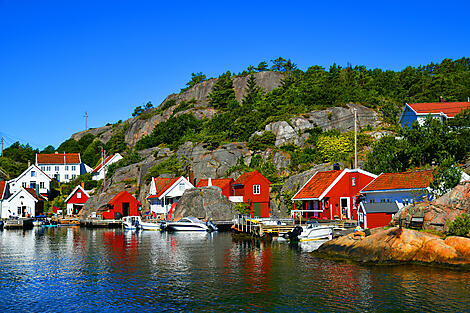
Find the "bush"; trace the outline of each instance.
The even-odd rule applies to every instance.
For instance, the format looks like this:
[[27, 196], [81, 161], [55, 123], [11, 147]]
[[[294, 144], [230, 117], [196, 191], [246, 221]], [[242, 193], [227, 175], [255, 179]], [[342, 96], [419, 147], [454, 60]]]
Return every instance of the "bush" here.
[[274, 147], [276, 139], [276, 138], [275, 134], [271, 131], [267, 131], [262, 134], [263, 135], [258, 135], [256, 134], [250, 139], [248, 143], [248, 147], [252, 150], [259, 151], [264, 150], [270, 147]]
[[178, 159], [177, 155], [172, 155], [167, 159], [156, 165], [151, 168], [145, 177], [145, 179], [148, 183], [152, 177], [157, 177], [163, 174], [174, 174], [177, 176], [186, 176], [188, 173], [188, 163], [186, 159], [182, 158]]
[[455, 218], [454, 220], [447, 223], [448, 229], [448, 233], [453, 235], [465, 237], [466, 236], [470, 233], [470, 215], [465, 213], [463, 213]]

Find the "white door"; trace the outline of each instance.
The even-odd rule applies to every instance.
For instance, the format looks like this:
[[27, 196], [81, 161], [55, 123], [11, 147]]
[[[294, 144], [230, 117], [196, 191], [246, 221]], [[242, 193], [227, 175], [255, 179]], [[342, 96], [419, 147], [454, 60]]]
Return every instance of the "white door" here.
[[348, 197], [342, 197], [340, 198], [341, 214], [341, 219], [346, 219], [344, 218], [351, 219], [350, 204], [350, 198]]

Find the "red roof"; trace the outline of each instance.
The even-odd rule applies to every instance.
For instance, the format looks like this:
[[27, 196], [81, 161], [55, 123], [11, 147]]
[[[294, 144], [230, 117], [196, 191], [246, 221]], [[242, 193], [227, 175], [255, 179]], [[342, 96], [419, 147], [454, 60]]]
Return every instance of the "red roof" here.
[[6, 188], [6, 182], [4, 181], [0, 181], [0, 200], [4, 199], [3, 198], [4, 192]]
[[[96, 173], [97, 172], [102, 168], [103, 164], [103, 162], [99, 164], [92, 172], [92, 173]], [[114, 155], [109, 156], [105, 159], [104, 164], [106, 164], [117, 154], [112, 154]]]
[[311, 199], [318, 199], [324, 192], [335, 180], [343, 171], [339, 170], [333, 170], [320, 172], [315, 173], [312, 177], [299, 191], [292, 199], [294, 200]]
[[[131, 197], [135, 199], [129, 192], [125, 191], [121, 191], [111, 199], [108, 203], [108, 204], [113, 205], [118, 201], [120, 197], [126, 195]], [[136, 199], [137, 203], [138, 202], [140, 206], [142, 204]]]
[[35, 189], [31, 188], [25, 188], [25, 190], [29, 193], [37, 200], [41, 201], [46, 200], [43, 196], [39, 195], [37, 195]]
[[427, 188], [432, 180], [433, 170], [425, 170], [423, 171], [408, 172], [394, 173], [384, 173], [380, 175], [373, 181], [367, 186], [360, 192], [375, 191], [384, 190], [407, 189]]
[[246, 172], [241, 175], [235, 182], [234, 180], [234, 185], [240, 184], [241, 185], [245, 185], [247, 181], [248, 181], [253, 177], [258, 175], [262, 177], [270, 184], [269, 180], [266, 179], [262, 174], [255, 170], [256, 171], [250, 172]]
[[[221, 188], [222, 189], [231, 183], [234, 180], [231, 178], [226, 178], [222, 179], [212, 179], [211, 181], [213, 186], [216, 186]], [[208, 179], [201, 179], [196, 186], [197, 187], [207, 187], [208, 185]]]
[[416, 103], [408, 104], [416, 113], [421, 114], [438, 113], [442, 113], [449, 117], [454, 117], [464, 109], [470, 107], [470, 102], [439, 102], [435, 103]]
[[156, 193], [155, 195], [151, 195], [147, 197], [148, 199], [157, 198], [158, 198], [177, 181], [181, 177], [176, 177], [178, 178], [153, 178], [154, 180], [155, 185], [156, 189]]
[[77, 164], [81, 163], [80, 158], [80, 154], [78, 153], [55, 153], [53, 154], [37, 154], [36, 156], [37, 164]]

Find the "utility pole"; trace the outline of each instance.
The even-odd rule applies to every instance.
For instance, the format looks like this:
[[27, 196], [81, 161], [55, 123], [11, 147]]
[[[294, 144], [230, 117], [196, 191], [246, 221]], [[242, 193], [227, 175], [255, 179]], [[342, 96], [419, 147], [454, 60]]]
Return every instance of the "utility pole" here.
[[356, 170], [357, 168], [357, 161], [358, 163], [357, 154], [357, 110], [358, 109], [354, 108], [354, 142], [355, 158], [355, 162], [354, 164]]
[[105, 151], [103, 147], [101, 147], [102, 155], [102, 168], [104, 176], [103, 181], [103, 191], [104, 189], [106, 180], [106, 176], [105, 161]]
[[88, 130], [87, 125], [87, 120], [88, 116], [86, 111], [84, 116], [85, 120], [85, 130]]
[[4, 141], [3, 137], [1, 137], [1, 155], [3, 158], [3, 151]]

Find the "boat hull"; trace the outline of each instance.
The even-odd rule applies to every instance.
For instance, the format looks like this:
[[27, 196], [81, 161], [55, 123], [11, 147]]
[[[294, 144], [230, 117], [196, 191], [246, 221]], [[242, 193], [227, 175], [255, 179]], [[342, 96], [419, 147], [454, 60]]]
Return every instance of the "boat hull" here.
[[305, 228], [305, 226], [302, 232], [298, 237], [298, 240], [302, 242], [311, 241], [330, 239], [332, 238], [332, 234], [333, 232], [331, 228], [326, 226], [320, 226], [322, 227]]
[[196, 225], [189, 223], [188, 224], [184, 223], [169, 223], [166, 228], [171, 231], [197, 231], [206, 232], [208, 231], [208, 227], [205, 225]]

